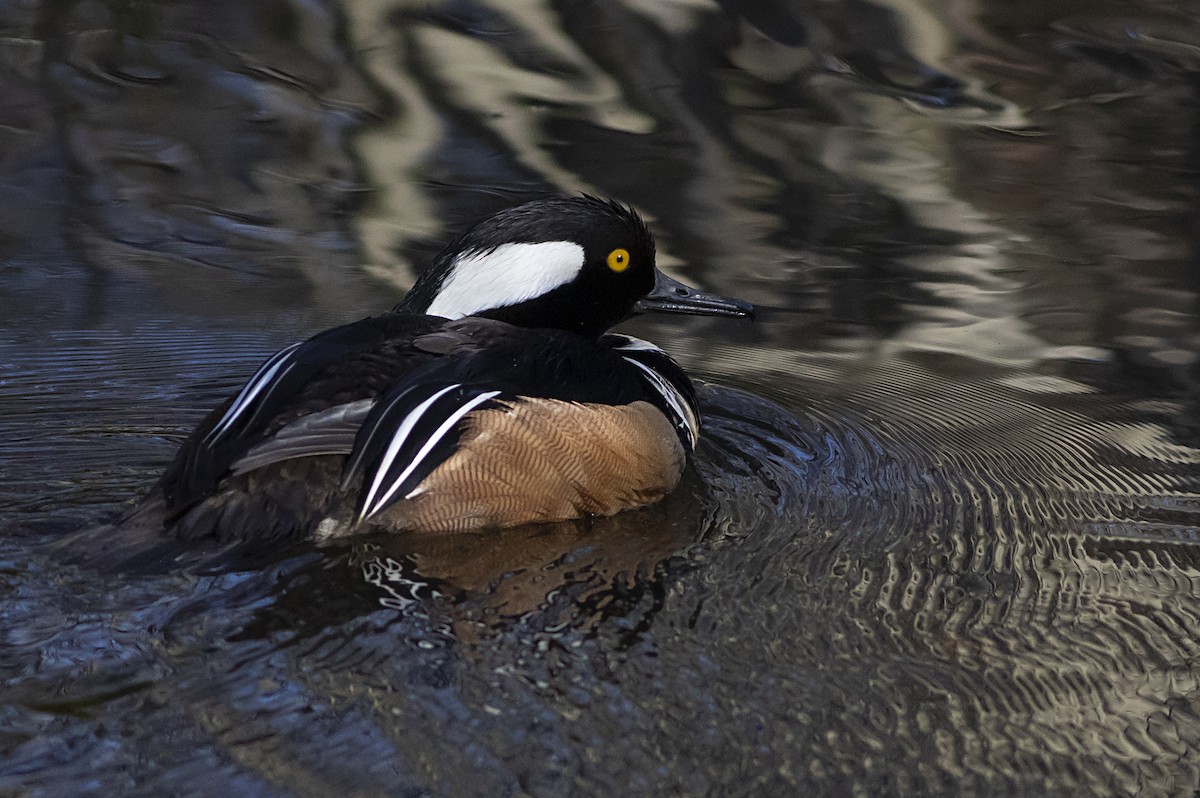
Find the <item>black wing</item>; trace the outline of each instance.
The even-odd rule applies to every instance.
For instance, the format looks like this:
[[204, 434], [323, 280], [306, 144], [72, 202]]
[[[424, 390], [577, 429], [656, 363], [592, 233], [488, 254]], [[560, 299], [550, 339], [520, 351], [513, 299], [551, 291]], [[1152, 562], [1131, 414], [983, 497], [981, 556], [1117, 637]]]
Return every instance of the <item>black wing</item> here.
[[345, 456], [340, 489], [357, 494], [356, 520], [368, 519], [417, 490], [421, 482], [456, 450], [464, 417], [472, 411], [525, 397], [620, 404], [641, 400], [651, 401], [674, 421], [681, 440], [690, 452], [698, 429], [693, 391], [681, 369], [656, 346], [622, 336], [609, 336], [600, 343], [568, 333], [518, 328], [497, 321], [470, 319], [451, 322], [430, 317], [390, 314], [332, 330], [272, 355], [231, 401], [200, 425], [160, 483], [176, 517], [214, 491], [228, 474], [241, 475], [291, 459], [323, 455]]
[[459, 423], [470, 411], [495, 405], [494, 399], [512, 399], [501, 391], [454, 382], [456, 369], [451, 361], [440, 361], [416, 370], [380, 400], [362, 400], [305, 416], [279, 430], [274, 436], [253, 447], [231, 465], [232, 474], [242, 474], [290, 459], [320, 455], [346, 455], [340, 487], [345, 491], [357, 491], [356, 522], [373, 516], [400, 500], [409, 497], [419, 484], [456, 449], [461, 429]]
[[[183, 446], [159, 482], [169, 510], [176, 515], [209, 494], [229, 469], [253, 447], [296, 418], [362, 399], [374, 399], [399, 372], [411, 368], [414, 357], [403, 345], [415, 335], [436, 329], [441, 320], [407, 314], [384, 314], [323, 332], [303, 342], [291, 345], [270, 357], [231, 400], [206, 418]], [[354, 361], [361, 361], [366, 369], [353, 369]], [[364, 371], [371, 379], [362, 379]]]
[[342, 488], [350, 488], [361, 478], [362, 485], [358, 493], [356, 522], [375, 515], [401, 499], [409, 497], [422, 481], [456, 449], [461, 429], [460, 422], [467, 413], [494, 405], [497, 398], [509, 398], [500, 390], [454, 382], [444, 384], [436, 373], [428, 379], [408, 381], [378, 403], [359, 431], [343, 470]]
[[467, 322], [432, 334], [417, 344], [426, 350], [456, 355], [413, 371], [372, 409], [359, 430], [343, 470], [342, 489], [350, 489], [361, 478], [355, 521], [367, 519], [419, 490], [419, 484], [455, 451], [461, 430], [461, 421], [469, 412], [525, 397], [620, 404], [642, 399], [653, 402], [672, 421], [686, 451], [692, 452], [699, 435], [699, 414], [694, 390], [682, 369], [659, 348], [639, 339], [618, 335], [608, 335], [600, 345], [576, 336], [524, 331], [491, 322]]

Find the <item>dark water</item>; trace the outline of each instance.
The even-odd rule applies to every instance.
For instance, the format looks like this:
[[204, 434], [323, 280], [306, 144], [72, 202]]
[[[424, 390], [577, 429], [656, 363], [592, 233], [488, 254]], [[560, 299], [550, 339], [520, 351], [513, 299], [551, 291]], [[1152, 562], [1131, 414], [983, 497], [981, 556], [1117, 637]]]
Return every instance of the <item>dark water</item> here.
[[[1200, 269], [1200, 22], [1189, 4], [810, 2], [478, 4], [109, 2], [10, 3], [0, 10], [0, 795], [107, 795], [1193, 795], [1200, 782], [1200, 425], [1197, 406]], [[249, 560], [194, 552], [129, 567], [103, 545], [59, 547], [66, 534], [113, 516], [153, 480], [189, 428], [275, 349], [322, 328], [390, 307], [447, 235], [480, 215], [549, 188], [619, 196], [652, 217], [663, 264], [686, 280], [770, 306], [758, 323], [640, 320], [631, 330], [663, 344], [703, 380], [707, 433], [689, 481], [662, 505], [610, 519], [432, 541], [400, 538], [281, 550]]]

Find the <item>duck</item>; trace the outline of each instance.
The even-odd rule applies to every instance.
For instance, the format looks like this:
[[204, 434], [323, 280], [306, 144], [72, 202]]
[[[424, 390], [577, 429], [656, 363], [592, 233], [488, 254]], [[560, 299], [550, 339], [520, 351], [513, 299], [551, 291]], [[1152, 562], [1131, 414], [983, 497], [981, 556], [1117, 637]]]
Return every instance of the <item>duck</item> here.
[[635, 209], [610, 199], [580, 195], [543, 197], [499, 211], [451, 240], [393, 309], [319, 333], [270, 355], [242, 387], [206, 416], [186, 440], [149, 494], [126, 516], [125, 523], [153, 527], [182, 540], [336, 539], [369, 532], [449, 534], [611, 515], [655, 503], [676, 488], [702, 432], [695, 388], [684, 371], [664, 350], [648, 341], [609, 331], [628, 317], [648, 311], [750, 319], [754, 306], [737, 299], [701, 291], [670, 278], [656, 267], [654, 237]]

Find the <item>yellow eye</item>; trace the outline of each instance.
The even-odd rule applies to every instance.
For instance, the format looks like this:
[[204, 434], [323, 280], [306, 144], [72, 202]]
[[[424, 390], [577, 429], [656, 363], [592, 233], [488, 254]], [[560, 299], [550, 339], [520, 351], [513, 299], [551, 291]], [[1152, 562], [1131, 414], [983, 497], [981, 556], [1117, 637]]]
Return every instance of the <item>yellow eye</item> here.
[[619, 273], [624, 271], [629, 267], [631, 260], [628, 251], [622, 248], [618, 248], [610, 252], [607, 257], [607, 266], [614, 272]]

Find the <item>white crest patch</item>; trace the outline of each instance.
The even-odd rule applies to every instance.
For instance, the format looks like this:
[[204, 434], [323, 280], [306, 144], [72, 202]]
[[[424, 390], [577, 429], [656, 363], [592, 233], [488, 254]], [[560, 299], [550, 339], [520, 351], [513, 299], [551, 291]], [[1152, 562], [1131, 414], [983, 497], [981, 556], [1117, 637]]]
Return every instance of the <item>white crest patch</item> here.
[[583, 268], [585, 257], [584, 250], [579, 244], [565, 241], [538, 243], [511, 243], [501, 245], [485, 253], [469, 252], [459, 256], [446, 280], [427, 310], [426, 314], [456, 319], [490, 309], [509, 306], [538, 297], [574, 279]]

